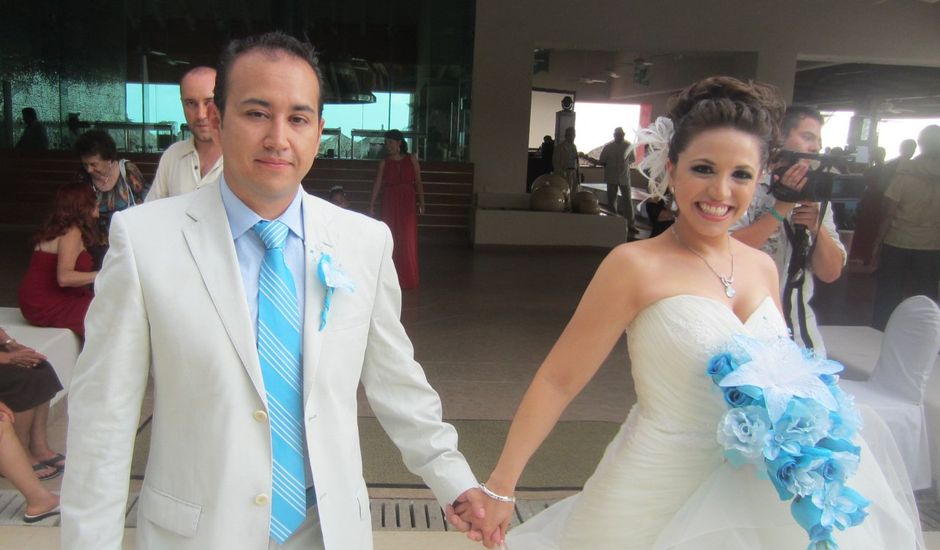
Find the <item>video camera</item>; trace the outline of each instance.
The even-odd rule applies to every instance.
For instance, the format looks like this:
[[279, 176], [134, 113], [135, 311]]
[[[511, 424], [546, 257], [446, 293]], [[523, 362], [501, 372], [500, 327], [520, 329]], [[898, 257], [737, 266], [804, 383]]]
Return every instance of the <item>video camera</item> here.
[[[805, 153], [783, 149], [778, 152], [776, 159], [777, 168], [773, 172], [771, 187], [771, 194], [778, 200], [794, 203], [803, 202], [819, 202], [843, 199], [860, 199], [865, 190], [864, 175], [844, 174], [833, 172], [833, 168], [839, 168], [847, 172], [847, 158], [821, 154]], [[783, 185], [781, 181], [784, 173], [803, 158], [818, 162], [818, 167], [807, 172], [807, 181], [804, 187], [798, 191]]]

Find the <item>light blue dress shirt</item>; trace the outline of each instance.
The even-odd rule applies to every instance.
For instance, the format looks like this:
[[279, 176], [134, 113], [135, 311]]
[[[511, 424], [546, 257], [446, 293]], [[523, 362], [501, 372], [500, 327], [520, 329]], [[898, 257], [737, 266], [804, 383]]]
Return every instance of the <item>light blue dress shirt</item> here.
[[[253, 328], [257, 336], [258, 300], [258, 287], [260, 270], [265, 252], [265, 247], [261, 239], [252, 229], [255, 224], [263, 219], [240, 200], [231, 190], [222, 176], [220, 188], [222, 200], [227, 216], [234, 243]], [[302, 326], [304, 319], [304, 297], [305, 263], [304, 232], [302, 208], [302, 194], [298, 186], [298, 192], [288, 208], [277, 220], [285, 224], [290, 230], [285, 243], [285, 261], [294, 279]]]
[[[258, 222], [264, 219], [242, 202], [231, 190], [222, 175], [220, 179], [220, 192], [233, 238], [251, 320], [255, 335], [257, 338], [258, 298], [258, 287], [261, 264], [265, 253], [265, 247], [261, 239], [251, 228]], [[277, 220], [285, 224], [290, 229], [285, 244], [285, 261], [294, 279], [300, 311], [301, 327], [304, 320], [304, 305], [305, 257], [302, 192], [299, 186], [297, 194], [287, 209]], [[308, 508], [314, 505], [316, 500], [312, 485], [312, 476], [305, 438], [304, 457], [305, 464]]]

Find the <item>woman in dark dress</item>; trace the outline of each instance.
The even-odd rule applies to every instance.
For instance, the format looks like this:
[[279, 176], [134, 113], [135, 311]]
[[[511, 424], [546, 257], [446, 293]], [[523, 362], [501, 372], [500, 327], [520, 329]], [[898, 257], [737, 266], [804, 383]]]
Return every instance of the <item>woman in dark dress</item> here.
[[376, 200], [381, 190], [382, 194], [382, 219], [390, 228], [394, 241], [393, 259], [402, 289], [412, 289], [418, 287], [419, 275], [417, 256], [417, 214], [423, 215], [425, 207], [420, 165], [417, 159], [412, 155], [408, 154], [402, 133], [397, 130], [391, 130], [385, 133], [385, 146], [388, 154], [379, 164], [370, 205], [370, 213], [374, 215]]
[[93, 260], [88, 250], [97, 241], [95, 226], [98, 210], [95, 192], [86, 184], [74, 183], [62, 187], [56, 194], [53, 210], [34, 238], [35, 245], [32, 258], [18, 292], [19, 303], [23, 315], [31, 324], [48, 327], [68, 328], [84, 338], [84, 318], [93, 296], [91, 286], [97, 274], [93, 269]]
[[50, 400], [62, 387], [56, 373], [43, 355], [30, 348], [19, 343], [0, 327], [0, 401], [6, 404], [15, 414], [14, 430], [37, 476], [42, 480], [51, 479], [58, 476], [65, 468], [65, 457], [49, 448], [46, 433]]

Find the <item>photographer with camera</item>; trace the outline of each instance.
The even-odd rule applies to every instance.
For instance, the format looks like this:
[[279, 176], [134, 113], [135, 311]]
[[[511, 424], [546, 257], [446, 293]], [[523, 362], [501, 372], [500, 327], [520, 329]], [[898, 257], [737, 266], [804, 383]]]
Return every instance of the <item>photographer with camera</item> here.
[[[846, 251], [839, 238], [830, 208], [823, 208], [816, 195], [826, 195], [819, 185], [806, 187], [812, 176], [820, 173], [810, 171], [810, 160], [803, 158], [790, 164], [784, 156], [772, 166], [773, 174], [759, 185], [747, 212], [732, 228], [732, 235], [745, 244], [764, 250], [774, 259], [781, 277], [782, 302], [786, 319], [796, 342], [824, 357], [825, 349], [810, 302], [814, 291], [813, 274], [827, 284], [840, 278], [846, 260]], [[815, 109], [800, 105], [792, 105], [786, 111], [781, 126], [783, 149], [799, 154], [818, 154], [821, 148], [822, 115]]]

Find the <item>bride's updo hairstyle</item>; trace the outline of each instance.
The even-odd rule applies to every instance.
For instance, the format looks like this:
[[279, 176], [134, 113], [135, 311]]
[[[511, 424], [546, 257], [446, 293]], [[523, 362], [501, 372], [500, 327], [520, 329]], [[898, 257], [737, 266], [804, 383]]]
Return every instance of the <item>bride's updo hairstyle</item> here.
[[679, 154], [684, 151], [693, 138], [704, 131], [720, 128], [733, 128], [757, 137], [761, 147], [761, 165], [765, 166], [769, 158], [771, 146], [777, 142], [779, 131], [779, 123], [785, 111], [785, 104], [772, 86], [756, 83], [747, 83], [732, 77], [717, 76], [707, 78], [693, 84], [672, 97], [668, 104], [668, 117], [673, 121], [675, 132], [672, 136], [668, 150], [668, 157], [674, 166], [677, 162]]

